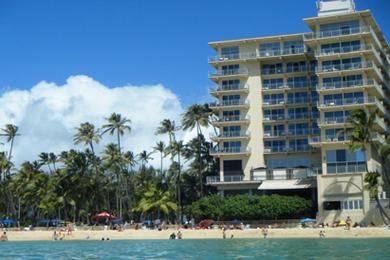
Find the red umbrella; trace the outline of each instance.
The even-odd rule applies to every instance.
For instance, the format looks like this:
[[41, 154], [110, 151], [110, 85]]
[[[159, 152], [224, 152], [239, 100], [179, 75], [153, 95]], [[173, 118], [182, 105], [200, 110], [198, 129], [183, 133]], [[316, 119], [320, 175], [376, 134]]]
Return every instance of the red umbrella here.
[[105, 219], [109, 218], [114, 219], [118, 219], [119, 217], [115, 215], [111, 215], [107, 212], [102, 212], [98, 214], [93, 217], [95, 219]]

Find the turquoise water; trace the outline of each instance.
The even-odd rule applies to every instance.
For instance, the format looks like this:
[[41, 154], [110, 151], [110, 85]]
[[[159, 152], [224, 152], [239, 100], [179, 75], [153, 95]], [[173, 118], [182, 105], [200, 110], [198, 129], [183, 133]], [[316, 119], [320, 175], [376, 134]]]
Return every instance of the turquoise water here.
[[313, 259], [348, 259], [352, 257], [356, 259], [390, 259], [390, 239], [327, 239], [250, 239], [214, 240], [210, 239], [204, 240], [151, 240], [109, 241], [57, 241], [35, 242], [0, 242], [0, 259], [125, 259], [261, 259]]

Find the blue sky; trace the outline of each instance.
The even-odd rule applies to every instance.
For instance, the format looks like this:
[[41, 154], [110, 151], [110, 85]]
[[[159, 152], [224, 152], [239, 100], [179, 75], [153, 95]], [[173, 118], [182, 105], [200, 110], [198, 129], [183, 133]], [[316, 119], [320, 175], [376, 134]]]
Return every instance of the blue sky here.
[[[301, 18], [316, 16], [315, 0], [290, 0], [268, 1], [263, 0], [241, 1], [226, 0], [222, 1], [161, 1], [128, 1], [122, 0], [112, 1], [90, 0], [78, 1], [73, 0], [61, 1], [44, 0], [28, 1], [12, 1], [0, 0], [0, 90], [29, 89], [41, 80], [52, 81], [62, 85], [69, 76], [82, 74], [87, 75], [109, 86], [122, 86], [129, 83], [136, 85], [161, 83], [178, 95], [184, 106], [207, 99], [207, 87], [213, 84], [207, 79], [207, 72], [212, 69], [207, 63], [207, 56], [214, 54], [207, 41], [302, 32], [308, 31]], [[356, 0], [357, 10], [371, 9], [386, 38], [390, 40], [390, 0]]]

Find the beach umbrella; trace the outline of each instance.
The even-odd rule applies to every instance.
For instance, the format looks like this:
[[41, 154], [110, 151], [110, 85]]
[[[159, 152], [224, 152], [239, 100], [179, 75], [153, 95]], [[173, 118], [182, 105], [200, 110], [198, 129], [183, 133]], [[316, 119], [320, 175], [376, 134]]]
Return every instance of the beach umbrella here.
[[343, 220], [340, 220], [339, 225], [341, 226], [345, 226], [346, 224], [347, 223]]
[[305, 219], [301, 219], [300, 222], [301, 224], [306, 223], [312, 223], [316, 222], [316, 219], [308, 218], [303, 218]]
[[14, 222], [13, 220], [8, 219], [1, 221], [5, 224], [10, 224]]
[[95, 215], [94, 217], [97, 218], [109, 218], [110, 216], [111, 215], [107, 212], [102, 212], [100, 213]]
[[205, 220], [200, 221], [198, 225], [200, 228], [206, 228], [214, 224], [214, 220], [209, 219], [205, 219]]

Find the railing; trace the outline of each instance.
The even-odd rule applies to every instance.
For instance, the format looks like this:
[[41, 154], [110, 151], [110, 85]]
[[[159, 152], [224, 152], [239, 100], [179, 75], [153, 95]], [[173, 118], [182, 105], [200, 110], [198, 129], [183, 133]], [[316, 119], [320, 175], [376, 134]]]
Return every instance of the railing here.
[[212, 56], [209, 57], [208, 60], [210, 62], [227, 61], [232, 60], [247, 59], [256, 58], [257, 56], [255, 52], [249, 52], [247, 53], [241, 53], [227, 54]]
[[323, 89], [326, 90], [331, 89], [344, 88], [360, 86], [373, 85], [374, 83], [375, 82], [371, 79], [365, 80], [359, 79], [361, 80], [352, 80], [336, 82], [330, 82], [326, 83], [324, 82], [318, 86], [319, 89]]
[[295, 129], [297, 130], [292, 130], [274, 131], [265, 131], [264, 133], [264, 137], [277, 137], [288, 136], [305, 135], [318, 134], [320, 133], [320, 129]]
[[247, 100], [243, 100], [239, 99], [241, 100], [227, 100], [220, 102], [210, 103], [209, 107], [220, 107], [231, 106], [235, 106], [248, 105], [249, 103], [249, 101]]
[[298, 97], [294, 98], [287, 98], [287, 104], [295, 104], [308, 103], [310, 99], [308, 98], [310, 97]]
[[376, 99], [373, 97], [359, 97], [357, 98], [345, 98], [329, 100], [324, 100], [320, 102], [319, 101], [319, 106], [325, 107], [338, 106], [344, 105], [363, 104], [371, 104], [376, 103]]
[[240, 137], [249, 137], [249, 133], [245, 131], [228, 131], [216, 135], [214, 134], [209, 137], [214, 138], [219, 138]]
[[318, 56], [335, 55], [333, 54], [347, 53], [359, 51], [373, 50], [371, 45], [367, 45], [361, 44], [362, 45], [350, 46], [344, 46], [333, 48], [327, 48], [319, 50], [316, 50], [315, 53]]
[[248, 70], [245, 68], [240, 68], [238, 69], [234, 69], [218, 70], [215, 72], [209, 72], [209, 77], [224, 76], [234, 75], [238, 75], [242, 74], [246, 75], [248, 74]]
[[255, 181], [272, 180], [283, 180], [300, 179], [315, 178], [317, 175], [322, 174], [322, 168], [288, 168], [286, 169], [272, 169], [256, 170], [251, 173], [251, 180]]
[[294, 104], [311, 103], [315, 103], [319, 100], [317, 99], [316, 99], [308, 97], [293, 97], [295, 98], [290, 98], [272, 99], [267, 99], [263, 101], [263, 106], [272, 105], [277, 105], [290, 104]]
[[369, 68], [373, 67], [373, 64], [370, 62], [355, 62], [353, 63], [340, 64], [322, 65], [318, 67], [317, 68], [317, 72], [329, 72], [345, 70], [349, 70], [365, 68]]
[[327, 163], [327, 174], [350, 173], [355, 173], [366, 172], [366, 162], [336, 162], [334, 163]]
[[214, 149], [210, 150], [210, 154], [217, 154], [224, 153], [228, 154], [233, 153], [246, 153], [250, 152], [250, 149], [246, 147], [222, 147], [224, 148], [215, 147]]
[[332, 124], [339, 124], [346, 123], [348, 118], [350, 118], [347, 116], [342, 116], [338, 117], [330, 117], [322, 119], [319, 119], [318, 122], [319, 124], [323, 124], [327, 125]]
[[216, 122], [230, 122], [243, 121], [247, 121], [249, 120], [249, 116], [244, 116], [239, 115], [235, 116], [224, 116], [218, 119]]
[[300, 54], [305, 53], [304, 47], [302, 46], [303, 47], [291, 48], [278, 49], [264, 50], [260, 50], [259, 55], [261, 57], [271, 57], [276, 56], [287, 55]]
[[304, 40], [308, 40], [315, 39], [333, 37], [362, 33], [366, 33], [370, 32], [370, 27], [366, 26], [362, 26], [360, 27], [356, 27], [341, 29], [326, 31], [319, 32], [315, 33], [308, 33], [304, 34]]
[[213, 88], [210, 88], [210, 90], [211, 92], [222, 91], [242, 90], [244, 90], [248, 89], [248, 84], [233, 84], [231, 85], [227, 85], [217, 86]]
[[294, 152], [302, 152], [313, 151], [314, 149], [309, 145], [299, 145], [297, 146], [288, 147], [284, 146], [279, 146], [265, 147], [264, 152], [265, 153], [275, 153]]
[[297, 66], [282, 68], [262, 68], [261, 70], [261, 74], [264, 75], [268, 75], [284, 73], [289, 73], [304, 72], [308, 72], [315, 71], [315, 69], [313, 66], [309, 65], [300, 65], [302, 66]]

